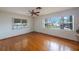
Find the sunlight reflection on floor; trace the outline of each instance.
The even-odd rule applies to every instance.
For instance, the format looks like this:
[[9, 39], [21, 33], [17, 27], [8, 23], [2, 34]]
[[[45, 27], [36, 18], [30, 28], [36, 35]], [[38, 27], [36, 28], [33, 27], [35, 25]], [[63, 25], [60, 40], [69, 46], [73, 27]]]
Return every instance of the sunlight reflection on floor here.
[[49, 41], [47, 42], [48, 48], [48, 50], [51, 51], [72, 51], [70, 50], [72, 49], [67, 46], [60, 44], [56, 42]]

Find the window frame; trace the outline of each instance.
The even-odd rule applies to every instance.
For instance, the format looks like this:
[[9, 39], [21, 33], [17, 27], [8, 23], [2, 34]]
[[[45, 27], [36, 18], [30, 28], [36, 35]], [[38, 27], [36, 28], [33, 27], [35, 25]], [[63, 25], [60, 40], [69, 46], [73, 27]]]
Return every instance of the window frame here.
[[[44, 25], [43, 27], [46, 29], [55, 30], [61, 30], [70, 31], [74, 31], [74, 15], [66, 15], [62, 17], [69, 16], [72, 16], [72, 23], [71, 21], [72, 25], [72, 29], [71, 30], [61, 29], [62, 28], [58, 29], [54, 28], [50, 29], [52, 28], [48, 28], [45, 26], [45, 23], [46, 25], [45, 20], [51, 18], [53, 17], [46, 18], [45, 18], [43, 23]], [[56, 16], [56, 17], [60, 17], [62, 16]], [[55, 17], [54, 15], [53, 18], [54, 17]]]

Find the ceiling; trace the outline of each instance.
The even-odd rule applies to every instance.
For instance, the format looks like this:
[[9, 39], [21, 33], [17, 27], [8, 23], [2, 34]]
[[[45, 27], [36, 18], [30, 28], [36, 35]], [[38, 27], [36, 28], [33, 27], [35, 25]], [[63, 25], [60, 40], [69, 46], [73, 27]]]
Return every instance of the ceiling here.
[[[35, 7], [0, 7], [0, 11], [6, 11], [6, 12], [17, 13], [17, 14], [27, 15], [27, 16], [30, 16], [30, 13], [28, 11], [36, 8]], [[59, 12], [64, 10], [71, 9], [72, 7], [42, 7], [42, 9], [40, 10], [40, 15], [46, 15], [46, 14], [55, 13], [55, 12]], [[74, 7], [73, 8], [74, 8]]]

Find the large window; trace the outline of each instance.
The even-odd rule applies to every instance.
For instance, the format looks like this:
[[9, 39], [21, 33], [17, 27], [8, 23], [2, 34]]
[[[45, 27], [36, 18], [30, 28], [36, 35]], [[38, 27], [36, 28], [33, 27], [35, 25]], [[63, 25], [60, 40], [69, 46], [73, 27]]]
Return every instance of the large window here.
[[46, 19], [45, 20], [45, 28], [52, 29], [62, 29], [69, 30], [73, 30], [73, 16], [63, 16], [65, 17], [58, 16], [60, 17], [56, 16], [58, 17], [53, 17]]

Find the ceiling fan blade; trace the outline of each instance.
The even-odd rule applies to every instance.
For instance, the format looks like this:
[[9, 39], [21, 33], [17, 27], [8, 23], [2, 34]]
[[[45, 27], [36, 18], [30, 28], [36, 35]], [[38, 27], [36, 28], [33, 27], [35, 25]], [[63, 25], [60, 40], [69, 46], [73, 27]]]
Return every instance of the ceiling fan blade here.
[[40, 16], [36, 13], [35, 14], [36, 16]]
[[35, 13], [39, 13], [41, 12], [37, 12]]

